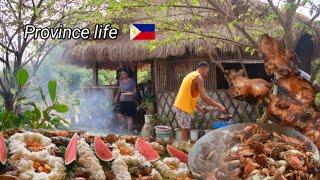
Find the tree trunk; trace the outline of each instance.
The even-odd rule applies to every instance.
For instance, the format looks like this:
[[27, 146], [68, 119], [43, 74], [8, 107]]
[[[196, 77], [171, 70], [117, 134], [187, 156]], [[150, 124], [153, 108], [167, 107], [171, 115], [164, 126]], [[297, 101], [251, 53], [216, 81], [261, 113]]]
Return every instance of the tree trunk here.
[[3, 95], [4, 102], [5, 108], [7, 111], [13, 111], [14, 109], [13, 94], [10, 92], [5, 92]]

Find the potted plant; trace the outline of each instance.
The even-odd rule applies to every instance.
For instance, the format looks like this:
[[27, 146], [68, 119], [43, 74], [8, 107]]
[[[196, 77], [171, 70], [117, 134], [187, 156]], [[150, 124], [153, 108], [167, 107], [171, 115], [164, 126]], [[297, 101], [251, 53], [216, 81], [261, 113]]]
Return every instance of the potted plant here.
[[151, 93], [147, 93], [142, 99], [142, 100], [139, 106], [138, 105], [138, 110], [143, 110], [147, 113], [144, 116], [145, 123], [147, 126], [150, 122], [153, 116], [154, 112], [154, 104], [155, 98], [153, 94]]
[[153, 115], [154, 113], [154, 105], [155, 97], [153, 93], [147, 93], [142, 99], [142, 100], [139, 106], [138, 105], [138, 109], [143, 109], [146, 113], [148, 115]]
[[153, 126], [155, 130], [155, 134], [157, 141], [166, 142], [168, 142], [170, 140], [172, 128], [169, 126], [170, 124], [171, 117], [168, 115], [161, 116], [155, 115], [152, 119], [151, 123]]
[[198, 140], [199, 136], [199, 130], [202, 126], [204, 122], [204, 119], [199, 112], [195, 112], [194, 115], [194, 117], [191, 122], [190, 139], [190, 140], [195, 142], [196, 141]]

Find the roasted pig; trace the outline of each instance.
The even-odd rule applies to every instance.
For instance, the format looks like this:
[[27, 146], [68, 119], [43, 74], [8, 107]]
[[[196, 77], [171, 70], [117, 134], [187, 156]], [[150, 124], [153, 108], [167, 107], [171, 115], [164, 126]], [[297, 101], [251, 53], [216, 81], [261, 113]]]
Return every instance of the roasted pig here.
[[275, 122], [281, 125], [289, 126], [294, 127], [301, 131], [303, 131], [306, 127], [306, 122], [311, 119], [311, 115], [309, 111], [307, 106], [295, 100], [290, 98], [286, 98], [278, 95], [271, 95], [269, 104], [267, 108], [267, 112], [270, 119]]
[[290, 74], [295, 74], [297, 71], [297, 60], [296, 55], [292, 50], [286, 49], [284, 50], [282, 49], [279, 41], [265, 34], [261, 38], [259, 42], [259, 51], [265, 61], [265, 70], [268, 75], [273, 75], [275, 74], [279, 76], [286, 76]]
[[257, 78], [255, 79], [250, 79], [246, 77], [243, 75], [244, 71], [242, 70], [238, 71], [238, 72], [234, 70], [226, 70], [227, 76], [230, 80], [231, 84], [231, 86], [228, 91], [229, 95], [234, 98], [240, 98], [242, 99], [251, 101], [252, 100], [256, 101], [260, 100], [264, 97], [268, 96], [270, 92], [271, 84], [268, 82], [262, 79]]
[[309, 106], [314, 100], [315, 96], [315, 91], [311, 83], [308, 81], [297, 75], [291, 75], [287, 77], [282, 77], [277, 80], [276, 81], [276, 85], [279, 87], [280, 91], [280, 92], [284, 92], [287, 95], [297, 100], [305, 105]]

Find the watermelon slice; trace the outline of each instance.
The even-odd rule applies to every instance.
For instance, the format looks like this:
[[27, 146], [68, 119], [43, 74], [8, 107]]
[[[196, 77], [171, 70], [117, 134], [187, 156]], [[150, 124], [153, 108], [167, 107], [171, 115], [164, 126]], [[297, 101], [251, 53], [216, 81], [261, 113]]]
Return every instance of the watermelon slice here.
[[110, 151], [108, 147], [103, 141], [100, 136], [95, 136], [94, 141], [94, 150], [97, 157], [101, 160], [106, 162], [111, 161], [114, 159], [114, 158], [111, 151]]
[[77, 152], [77, 143], [78, 137], [77, 133], [75, 133], [70, 140], [68, 144], [66, 149], [64, 159], [65, 157], [65, 164], [68, 165], [72, 163], [72, 162], [76, 160]]
[[1, 132], [0, 135], [0, 160], [1, 164], [4, 164], [2, 165], [6, 164], [7, 158], [7, 150], [5, 140]]
[[142, 138], [138, 138], [135, 143], [135, 147], [136, 149], [141, 155], [145, 157], [147, 161], [152, 162], [157, 161], [160, 157], [157, 151], [154, 149], [152, 145], [147, 142], [143, 139]]
[[185, 153], [177, 149], [173, 146], [169, 145], [167, 145], [167, 150], [169, 154], [171, 157], [175, 157], [179, 159], [182, 162], [187, 164], [188, 162], [188, 154]]

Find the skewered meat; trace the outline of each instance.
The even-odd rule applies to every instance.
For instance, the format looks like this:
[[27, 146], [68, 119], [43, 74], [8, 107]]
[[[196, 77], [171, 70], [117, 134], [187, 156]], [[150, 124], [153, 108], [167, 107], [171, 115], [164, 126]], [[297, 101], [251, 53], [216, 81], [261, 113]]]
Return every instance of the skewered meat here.
[[279, 41], [265, 34], [261, 38], [259, 44], [259, 51], [263, 56], [265, 60], [265, 70], [268, 75], [271, 75], [276, 74], [280, 76], [285, 76], [291, 74], [293, 74], [297, 72], [296, 63], [297, 65], [297, 60], [296, 56], [294, 52], [288, 49], [282, 50], [281, 46]]
[[278, 87], [282, 90], [288, 95], [293, 98], [308, 106], [314, 101], [315, 95], [315, 91], [311, 83], [308, 81], [299, 76], [295, 75], [291, 75], [287, 77], [282, 77], [277, 80], [276, 83]]
[[274, 95], [270, 95], [270, 102], [267, 108], [267, 112], [269, 117], [275, 122], [279, 123], [281, 125], [285, 125], [297, 128], [301, 130], [305, 129], [305, 122], [311, 117], [308, 117], [309, 113], [306, 111], [308, 107], [298, 102], [293, 99], [289, 99], [287, 98]]
[[250, 79], [246, 77], [243, 75], [244, 71], [243, 69], [239, 71], [238, 72], [234, 70], [228, 70], [226, 71], [227, 75], [231, 82], [231, 87], [230, 87], [228, 92], [231, 97], [236, 98], [234, 97], [242, 98], [246, 100], [260, 100], [268, 95], [270, 91], [271, 84], [266, 81], [265, 80], [256, 78], [257, 79]]

